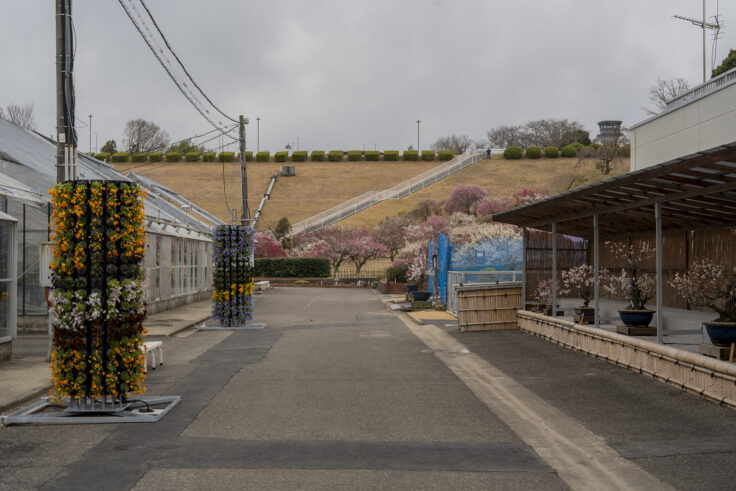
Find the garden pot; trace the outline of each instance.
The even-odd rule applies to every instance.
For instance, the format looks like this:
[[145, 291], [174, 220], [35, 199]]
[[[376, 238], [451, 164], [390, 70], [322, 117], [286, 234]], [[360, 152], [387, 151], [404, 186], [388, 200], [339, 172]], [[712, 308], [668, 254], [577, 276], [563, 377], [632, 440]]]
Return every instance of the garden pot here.
[[586, 307], [582, 306], [574, 308], [575, 322], [580, 322], [583, 324], [590, 324], [595, 322], [595, 308], [591, 307]]
[[625, 326], [636, 327], [647, 327], [652, 320], [655, 313], [655, 311], [646, 309], [640, 310], [629, 309], [618, 311], [621, 321]]
[[730, 346], [730, 344], [736, 342], [736, 322], [724, 322], [712, 321], [703, 323], [710, 338], [712, 343], [715, 345], [726, 346]]
[[409, 293], [416, 292], [418, 289], [418, 285], [414, 285], [408, 284], [406, 286], [406, 292]]
[[430, 298], [431, 294], [431, 292], [427, 291], [415, 291], [411, 293], [412, 296], [414, 301], [426, 301]]

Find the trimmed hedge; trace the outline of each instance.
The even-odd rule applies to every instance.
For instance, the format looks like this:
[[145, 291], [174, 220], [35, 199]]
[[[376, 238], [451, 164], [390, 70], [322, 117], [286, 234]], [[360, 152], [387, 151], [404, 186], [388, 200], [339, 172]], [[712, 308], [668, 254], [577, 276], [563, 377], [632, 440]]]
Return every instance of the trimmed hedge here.
[[190, 162], [198, 162], [200, 158], [201, 154], [198, 152], [187, 152], [185, 155], [185, 161]]
[[148, 154], [146, 153], [136, 153], [131, 156], [131, 161], [139, 163], [140, 162], [145, 162], [148, 158]]
[[546, 146], [544, 150], [545, 156], [548, 158], [558, 158], [560, 153], [558, 148], [555, 146]]
[[366, 151], [365, 154], [365, 160], [368, 161], [379, 161], [380, 157], [380, 151], [373, 150], [375, 151]]
[[204, 152], [202, 155], [202, 160], [205, 162], [212, 162], [216, 161], [216, 153], [214, 152]]
[[399, 151], [397, 150], [385, 150], [383, 154], [383, 160], [386, 161], [398, 161], [399, 155]]
[[220, 152], [218, 156], [218, 160], [221, 162], [234, 162], [235, 160], [235, 153], [233, 152]]
[[268, 162], [270, 159], [270, 152], [266, 151], [261, 151], [256, 153], [256, 157], [255, 157], [257, 162]]
[[95, 154], [95, 158], [99, 160], [106, 161], [106, 162], [110, 160], [110, 158], [111, 154], [106, 152], [101, 152], [103, 153], [99, 153]]
[[515, 160], [517, 159], [521, 159], [523, 155], [523, 150], [518, 146], [510, 146], [504, 150], [503, 154], [505, 159]]
[[306, 151], [294, 151], [292, 154], [292, 161], [295, 162], [304, 162], [306, 161], [308, 156], [308, 152]]
[[422, 150], [422, 160], [425, 161], [431, 161], [435, 160], [435, 152], [432, 150]]
[[361, 161], [362, 159], [362, 151], [358, 150], [351, 150], [349, 151], [348, 152], [348, 161]]
[[122, 152], [119, 152], [113, 153], [111, 157], [113, 163], [114, 162], [127, 162], [129, 161], [130, 153], [126, 151]]
[[330, 263], [328, 259], [324, 258], [296, 257], [286, 257], [282, 258], [256, 258], [254, 276], [259, 277], [330, 277]]
[[179, 162], [181, 159], [181, 154], [178, 152], [170, 152], [172, 153], [167, 153], [165, 157], [166, 162]]
[[542, 154], [542, 152], [540, 148], [536, 146], [531, 146], [526, 149], [526, 157], [530, 159], [540, 159]]
[[407, 150], [403, 152], [403, 160], [406, 161], [417, 161], [418, 159], [418, 151], [414, 150]]
[[328, 161], [336, 162], [344, 160], [343, 159], [343, 151], [341, 150], [333, 150], [328, 152]]
[[149, 154], [149, 161], [152, 162], [161, 162], [163, 159], [163, 153], [161, 152], [153, 152]]
[[577, 149], [574, 145], [570, 144], [565, 146], [560, 149], [561, 156], [567, 158], [576, 157], [577, 153]]
[[277, 151], [279, 152], [275, 152], [274, 156], [275, 158], [275, 162], [287, 162], [289, 153], [288, 151]]
[[438, 153], [439, 160], [442, 161], [448, 161], [453, 159], [454, 157], [454, 152], [451, 150], [440, 150]]
[[246, 162], [250, 162], [253, 161], [254, 156], [252, 151], [246, 151], [245, 155], [246, 159]]
[[325, 152], [322, 150], [313, 150], [311, 153], [310, 157], [311, 161], [319, 161], [321, 162], [325, 160]]

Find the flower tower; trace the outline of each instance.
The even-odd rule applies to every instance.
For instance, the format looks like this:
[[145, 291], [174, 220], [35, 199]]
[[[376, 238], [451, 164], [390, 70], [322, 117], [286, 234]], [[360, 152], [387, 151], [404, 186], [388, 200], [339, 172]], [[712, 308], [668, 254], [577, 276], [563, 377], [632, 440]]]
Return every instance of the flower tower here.
[[141, 264], [144, 254], [144, 227], [143, 192], [139, 186], [125, 181], [65, 181], [50, 190], [54, 205], [53, 222], [52, 302], [53, 348], [51, 359], [53, 388], [52, 395], [57, 401], [68, 396], [71, 407], [82, 409], [110, 405], [124, 405], [129, 395], [143, 392], [144, 368], [145, 361], [142, 346], [146, 313], [142, 283], [143, 271]]
[[214, 283], [213, 302], [213, 317], [223, 326], [227, 327], [244, 325], [253, 318], [253, 282], [254, 270], [252, 262], [255, 228], [239, 225], [222, 225], [214, 228], [213, 232], [214, 248], [214, 261], [213, 279]]

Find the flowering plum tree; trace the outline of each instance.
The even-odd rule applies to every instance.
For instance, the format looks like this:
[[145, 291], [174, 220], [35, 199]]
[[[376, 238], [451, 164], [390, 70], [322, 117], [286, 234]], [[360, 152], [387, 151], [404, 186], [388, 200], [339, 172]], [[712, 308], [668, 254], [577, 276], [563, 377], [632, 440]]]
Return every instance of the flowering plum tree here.
[[254, 256], [257, 258], [270, 258], [285, 257], [287, 254], [276, 239], [267, 234], [256, 231], [254, 240], [255, 240]]
[[397, 254], [406, 244], [405, 232], [407, 228], [410, 224], [410, 220], [403, 216], [397, 216], [395, 217], [389, 217], [380, 222], [374, 232], [374, 239], [388, 248], [390, 261], [394, 261]]
[[460, 212], [468, 214], [474, 210], [474, 205], [479, 202], [488, 197], [488, 193], [483, 189], [477, 186], [469, 185], [458, 185], [453, 189], [444, 206], [446, 211], [451, 214], [456, 212]]
[[346, 241], [346, 252], [347, 258], [356, 266], [356, 274], [359, 274], [362, 267], [371, 259], [382, 257], [388, 257], [390, 252], [387, 246], [378, 242], [373, 239], [369, 230], [363, 227], [351, 230]]

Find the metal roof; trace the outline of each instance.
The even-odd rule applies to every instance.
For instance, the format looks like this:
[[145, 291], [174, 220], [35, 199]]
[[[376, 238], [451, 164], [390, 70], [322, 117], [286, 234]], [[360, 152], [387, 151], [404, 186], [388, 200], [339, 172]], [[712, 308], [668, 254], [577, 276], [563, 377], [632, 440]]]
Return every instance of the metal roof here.
[[609, 179], [549, 198], [493, 215], [494, 221], [548, 231], [556, 221], [558, 232], [589, 239], [593, 234], [593, 215], [599, 214], [601, 236], [614, 237], [634, 233], [651, 232], [655, 227], [654, 203], [662, 203], [663, 230], [694, 230], [712, 228], [724, 228], [736, 226], [736, 142], [721, 146]]
[[3, 173], [0, 173], [0, 196], [8, 197], [16, 199], [38, 205], [42, 205], [48, 202], [46, 194], [34, 189], [15, 179]]

